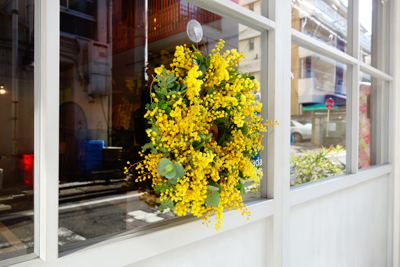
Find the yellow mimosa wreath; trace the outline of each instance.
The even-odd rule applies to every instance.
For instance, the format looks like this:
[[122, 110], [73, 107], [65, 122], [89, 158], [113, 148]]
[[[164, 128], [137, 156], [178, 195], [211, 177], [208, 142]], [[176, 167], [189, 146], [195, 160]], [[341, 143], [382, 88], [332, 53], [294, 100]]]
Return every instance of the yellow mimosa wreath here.
[[[144, 146], [141, 155], [144, 160], [128, 168], [135, 166], [140, 175], [136, 182], [152, 179], [153, 190], [159, 194], [158, 202], [161, 210], [168, 207], [179, 216], [189, 213], [202, 218], [206, 224], [210, 223], [209, 217], [214, 211], [216, 216], [215, 229], [220, 229], [223, 220], [222, 213], [224, 209], [242, 210], [242, 214], [251, 214], [243, 203], [241, 193], [245, 192], [244, 183], [251, 180], [257, 187], [262, 173], [252, 163], [251, 158], [263, 148], [261, 144], [262, 132], [266, 132], [266, 124], [274, 125], [274, 122], [263, 122], [260, 113], [262, 104], [254, 99], [254, 92], [259, 90], [259, 84], [252, 75], [241, 73], [237, 66], [245, 56], [233, 49], [220, 53], [224, 45], [224, 41], [220, 40], [210, 55], [204, 56], [195, 48], [190, 49], [185, 45], [176, 47], [173, 62], [168, 70], [163, 66], [156, 68], [151, 95], [152, 103], [147, 105], [147, 112], [145, 116], [152, 127], [146, 131], [151, 141]], [[149, 149], [150, 153], [144, 154]]]

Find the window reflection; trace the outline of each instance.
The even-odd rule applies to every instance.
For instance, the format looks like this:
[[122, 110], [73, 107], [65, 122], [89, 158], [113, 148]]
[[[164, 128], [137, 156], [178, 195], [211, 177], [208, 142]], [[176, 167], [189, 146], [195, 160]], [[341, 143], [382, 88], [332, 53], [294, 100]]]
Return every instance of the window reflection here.
[[33, 16], [34, 12], [33, 1], [23, 0], [15, 1], [1, 1], [0, 8], [0, 37], [1, 41], [0, 50], [0, 185], [0, 261], [27, 254], [33, 253], [34, 245], [33, 211], [34, 159], [34, 63]]
[[346, 102], [347, 98], [346, 69], [345, 65], [296, 45], [292, 45], [292, 72], [291, 97], [291, 186], [320, 179], [344, 173], [346, 168], [346, 150], [345, 146], [346, 132]]
[[[162, 65], [169, 66], [172, 62], [176, 46], [185, 44], [189, 46], [196, 45], [203, 54], [210, 53], [220, 38], [225, 40], [225, 49], [237, 49], [244, 52], [247, 57], [238, 67], [245, 72], [251, 72], [258, 80], [260, 76], [261, 37], [259, 32], [224, 18], [185, 1], [175, 0], [167, 0], [139, 1], [127, 0], [91, 1], [74, 1], [75, 7], [65, 5], [61, 8], [60, 65], [60, 180], [59, 245], [68, 250], [68, 244], [117, 233], [125, 230], [138, 229], [176, 217], [174, 213], [167, 211], [160, 214], [156, 201], [157, 197], [151, 188], [151, 181], [135, 182], [138, 173], [133, 169], [128, 174], [124, 174], [124, 168], [129, 160], [132, 164], [141, 160], [138, 153], [143, 145], [149, 141], [145, 131], [149, 126], [144, 118], [146, 104], [150, 102], [149, 91], [153, 81], [154, 69]], [[200, 43], [194, 45], [187, 36], [186, 25], [193, 18], [203, 26], [204, 36]], [[260, 196], [257, 188], [248, 187], [243, 197], [246, 199]], [[261, 160], [253, 159], [260, 165]], [[82, 25], [76, 25], [77, 19]]]
[[292, 28], [293, 28], [305, 34], [334, 47], [344, 52], [346, 51], [347, 41], [347, 21], [348, 5], [347, 0], [315, 0], [311, 1], [303, 0], [292, 1]]

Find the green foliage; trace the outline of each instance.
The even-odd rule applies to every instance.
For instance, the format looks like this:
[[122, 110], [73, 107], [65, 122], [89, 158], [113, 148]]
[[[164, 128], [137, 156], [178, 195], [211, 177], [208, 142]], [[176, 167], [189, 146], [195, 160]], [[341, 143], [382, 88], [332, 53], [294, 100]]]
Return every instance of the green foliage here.
[[[184, 173], [184, 168], [178, 163], [174, 163], [170, 160], [166, 158], [162, 158], [159, 163], [157, 167], [157, 170], [160, 175], [165, 176], [168, 180], [175, 179], [183, 177]], [[176, 183], [176, 179], [171, 181]]]
[[173, 202], [169, 199], [165, 199], [162, 201], [161, 202], [158, 198], [156, 202], [160, 204], [159, 209], [160, 211], [164, 211], [164, 209], [168, 207], [173, 213], [174, 211], [174, 202]]
[[218, 187], [216, 186], [211, 185], [207, 185], [207, 197], [205, 200], [206, 203], [211, 206], [215, 206], [214, 207], [218, 206], [220, 199], [219, 191], [222, 187], [218, 185]]
[[209, 205], [214, 207], [218, 206], [220, 199], [220, 197], [219, 192], [215, 191], [211, 191], [206, 194], [208, 194], [206, 200], [205, 198], [205, 202]]
[[296, 184], [299, 184], [307, 182], [325, 178], [327, 177], [344, 173], [346, 165], [338, 161], [335, 156], [344, 149], [339, 145], [335, 147], [332, 146], [328, 148], [322, 147], [316, 151], [302, 151], [304, 154], [297, 156], [291, 154], [291, 164], [293, 164], [294, 169], [294, 173]]
[[213, 135], [212, 133], [211, 133], [206, 136], [205, 134], [201, 133], [199, 133], [199, 137], [201, 138], [201, 141], [193, 141], [192, 145], [195, 150], [199, 150], [210, 140]]

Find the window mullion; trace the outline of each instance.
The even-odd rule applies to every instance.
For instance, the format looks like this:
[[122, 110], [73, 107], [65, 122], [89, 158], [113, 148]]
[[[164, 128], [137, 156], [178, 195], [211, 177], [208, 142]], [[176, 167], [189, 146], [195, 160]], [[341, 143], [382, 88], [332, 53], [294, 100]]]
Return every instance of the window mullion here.
[[35, 0], [35, 26], [37, 30], [35, 34], [35, 137], [35, 182], [35, 224], [35, 236], [39, 246], [35, 248], [35, 252], [37, 252], [42, 260], [46, 261], [55, 260], [58, 256], [58, 195], [59, 133], [59, 40], [60, 2], [52, 0]]
[[271, 266], [278, 266], [285, 267], [290, 265], [290, 189], [290, 114], [291, 74], [291, 2], [278, 0], [274, 1], [270, 0], [268, 8], [269, 17], [276, 22], [276, 29], [268, 32], [268, 92], [267, 96], [268, 102], [268, 119], [273, 120], [277, 120], [280, 124], [276, 127], [269, 127], [267, 134], [268, 140], [267, 159], [267, 170], [268, 192], [267, 196], [274, 199], [274, 214], [272, 224], [273, 234], [271, 248], [268, 252], [271, 256]]
[[[359, 102], [359, 82], [360, 68], [358, 63], [349, 65], [347, 71], [348, 83], [346, 111], [348, 115], [346, 121], [347, 121], [346, 130], [346, 159], [347, 165], [346, 172], [356, 174], [358, 171], [358, 150], [359, 128], [359, 114], [358, 110]], [[359, 59], [360, 47], [360, 34], [359, 11], [359, 0], [349, 0], [349, 6], [348, 27], [349, 31], [348, 46], [348, 54], [356, 59]]]

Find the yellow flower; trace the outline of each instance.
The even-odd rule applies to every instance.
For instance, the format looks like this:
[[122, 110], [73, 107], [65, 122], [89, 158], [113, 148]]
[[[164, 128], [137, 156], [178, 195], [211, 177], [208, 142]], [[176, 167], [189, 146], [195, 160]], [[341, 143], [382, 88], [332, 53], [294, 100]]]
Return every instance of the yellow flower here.
[[[155, 128], [146, 131], [151, 141], [153, 149], [150, 154], [142, 155], [145, 161], [138, 163], [136, 168], [141, 172], [141, 176], [136, 180], [142, 181], [150, 177], [153, 187], [157, 185], [161, 186], [168, 184], [167, 188], [161, 194], [160, 201], [168, 199], [174, 203], [175, 213], [181, 216], [191, 212], [194, 216], [202, 217], [204, 225], [210, 223], [209, 216], [214, 212], [216, 216], [215, 230], [220, 230], [223, 220], [223, 209], [231, 209], [240, 210], [243, 215], [250, 215], [242, 200], [240, 189], [242, 184], [252, 181], [254, 186], [257, 186], [262, 175], [252, 163], [250, 156], [263, 148], [261, 144], [262, 132], [266, 132], [266, 125], [277, 125], [274, 121], [261, 124], [262, 118], [258, 115], [261, 110], [261, 103], [255, 100], [253, 92], [259, 90], [259, 83], [248, 74], [242, 74], [235, 68], [244, 56], [235, 49], [228, 50], [221, 55], [218, 51], [222, 50], [225, 42], [220, 40], [211, 53], [209, 68], [203, 73], [193, 60], [193, 52], [184, 45], [176, 47], [170, 71], [166, 69], [168, 74], [174, 72], [174, 77], [179, 77], [176, 82], [186, 87], [184, 91], [177, 91], [159, 99], [157, 94], [151, 93], [154, 102], [159, 104], [161, 100], [168, 104], [169, 112], [164, 108], [149, 108], [145, 115]], [[169, 184], [167, 179], [158, 173], [157, 168], [160, 161], [164, 156], [184, 167], [184, 175], [178, 178], [176, 184]], [[218, 185], [219, 203], [211, 205], [207, 202], [210, 194], [209, 185]], [[218, 130], [218, 136], [213, 129], [218, 120], [224, 123]], [[165, 68], [163, 65], [155, 69], [155, 73], [161, 76]], [[169, 92], [175, 90], [173, 86], [165, 89]]]

